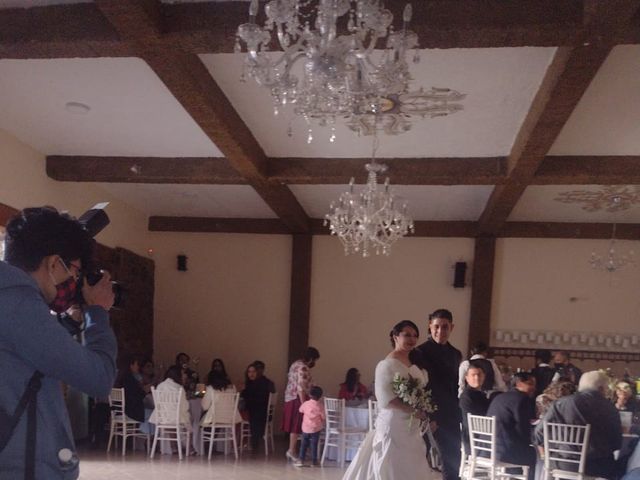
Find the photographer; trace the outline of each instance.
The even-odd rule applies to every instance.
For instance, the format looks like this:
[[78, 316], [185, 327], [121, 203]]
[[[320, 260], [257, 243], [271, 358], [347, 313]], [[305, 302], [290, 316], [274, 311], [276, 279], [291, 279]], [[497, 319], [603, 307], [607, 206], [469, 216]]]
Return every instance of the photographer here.
[[[91, 261], [95, 241], [80, 222], [49, 207], [25, 209], [7, 224], [5, 244], [5, 261], [0, 263], [0, 377], [2, 381], [0, 392], [0, 479], [76, 479], [79, 473], [73, 438], [60, 384], [65, 383], [92, 396], [104, 397], [109, 394], [115, 375], [116, 340], [109, 324], [108, 311], [115, 300], [109, 274], [105, 272], [101, 280], [93, 286], [79, 280], [82, 270]], [[84, 299], [83, 313], [85, 345], [78, 344], [50, 311], [64, 312], [76, 301], [78, 288]], [[11, 426], [17, 411], [21, 414], [12, 432]]]

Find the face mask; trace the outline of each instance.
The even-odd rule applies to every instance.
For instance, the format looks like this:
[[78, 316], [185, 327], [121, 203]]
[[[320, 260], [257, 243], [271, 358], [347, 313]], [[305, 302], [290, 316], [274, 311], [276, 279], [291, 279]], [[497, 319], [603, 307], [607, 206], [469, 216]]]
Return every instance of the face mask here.
[[56, 296], [49, 306], [55, 313], [63, 313], [75, 303], [77, 284], [76, 280], [72, 277], [71, 277], [56, 286], [57, 290]]

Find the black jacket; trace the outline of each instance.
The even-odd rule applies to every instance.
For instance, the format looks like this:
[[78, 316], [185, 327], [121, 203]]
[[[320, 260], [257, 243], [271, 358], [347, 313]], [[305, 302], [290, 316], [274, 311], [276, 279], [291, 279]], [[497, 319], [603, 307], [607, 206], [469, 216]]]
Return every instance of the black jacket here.
[[474, 389], [468, 386], [466, 386], [459, 399], [459, 404], [462, 416], [462, 428], [463, 442], [465, 446], [465, 453], [470, 454], [470, 450], [468, 424], [467, 414], [485, 416], [487, 412], [490, 403], [485, 393], [481, 390]]
[[531, 370], [531, 374], [535, 377], [536, 381], [536, 388], [535, 395], [537, 396], [541, 394], [547, 387], [551, 383], [556, 371], [554, 368], [548, 365], [539, 365]]
[[534, 466], [536, 457], [534, 450], [531, 446], [532, 440], [532, 430], [531, 421], [535, 419], [535, 403], [532, 398], [517, 390], [512, 390], [496, 396], [492, 401], [486, 415], [496, 417], [496, 451], [498, 460], [516, 464]]
[[122, 379], [122, 387], [124, 388], [125, 398], [125, 412], [127, 416], [134, 420], [141, 422], [145, 422], [144, 399], [146, 394], [141, 383], [135, 378], [131, 372], [127, 372]]
[[439, 409], [431, 416], [441, 425], [458, 425], [461, 420], [460, 410], [458, 404], [458, 369], [462, 359], [462, 353], [449, 343], [441, 346], [430, 337], [426, 342], [416, 347], [412, 356], [413, 363], [428, 371], [429, 381], [427, 387], [432, 393], [432, 399]]

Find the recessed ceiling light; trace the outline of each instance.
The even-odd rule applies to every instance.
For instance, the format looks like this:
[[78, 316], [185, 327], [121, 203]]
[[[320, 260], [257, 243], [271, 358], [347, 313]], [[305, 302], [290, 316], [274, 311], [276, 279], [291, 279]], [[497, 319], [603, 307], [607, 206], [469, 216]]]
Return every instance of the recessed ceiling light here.
[[83, 115], [87, 114], [92, 109], [88, 105], [78, 102], [67, 102], [65, 105], [65, 110], [70, 113], [74, 114]]

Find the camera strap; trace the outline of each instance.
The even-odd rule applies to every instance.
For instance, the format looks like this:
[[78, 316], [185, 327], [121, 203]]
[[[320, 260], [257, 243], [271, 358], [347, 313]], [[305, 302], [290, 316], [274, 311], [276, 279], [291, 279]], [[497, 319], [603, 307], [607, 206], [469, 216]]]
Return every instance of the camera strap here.
[[8, 428], [4, 433], [3, 437], [0, 441], [0, 452], [6, 447], [26, 408], [28, 407], [27, 414], [27, 430], [25, 452], [25, 480], [35, 480], [36, 423], [37, 414], [36, 410], [37, 402], [37, 394], [41, 387], [41, 379], [44, 375], [37, 370], [31, 377], [14, 413], [8, 423]]

